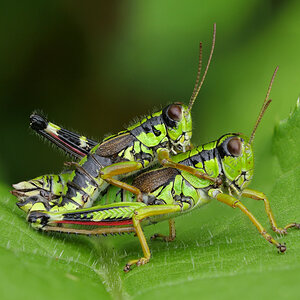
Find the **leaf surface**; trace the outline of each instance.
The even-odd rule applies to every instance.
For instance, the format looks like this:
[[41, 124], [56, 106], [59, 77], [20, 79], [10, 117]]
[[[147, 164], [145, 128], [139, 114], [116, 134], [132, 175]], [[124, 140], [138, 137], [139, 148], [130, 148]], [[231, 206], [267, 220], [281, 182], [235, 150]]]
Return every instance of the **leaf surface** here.
[[[176, 220], [177, 234], [176, 242], [168, 243], [157, 241], [149, 241], [152, 257], [151, 262], [126, 274], [121, 270], [127, 261], [141, 255], [141, 249], [137, 239], [132, 236], [125, 237], [93, 238], [40, 233], [32, 229], [26, 224], [24, 214], [14, 205], [14, 198], [8, 194], [7, 187], [1, 186], [0, 214], [1, 218], [0, 247], [0, 287], [6, 299], [30, 299], [33, 294], [44, 299], [64, 299], [67, 294], [73, 299], [79, 299], [91, 297], [102, 299], [152, 299], [156, 297], [171, 297], [176, 300], [185, 297], [195, 297], [202, 294], [211, 300], [221, 294], [224, 299], [235, 297], [250, 299], [256, 296], [265, 297], [284, 297], [288, 295], [296, 297], [298, 291], [297, 282], [300, 271], [300, 232], [293, 230], [286, 237], [273, 235], [281, 242], [286, 242], [288, 250], [284, 255], [278, 254], [276, 248], [264, 241], [250, 221], [239, 211], [214, 202], [199, 210]], [[300, 147], [300, 111], [298, 105], [291, 116], [276, 127], [273, 140], [274, 158], [277, 177], [269, 198], [278, 222], [282, 225], [300, 219], [300, 195], [299, 191], [300, 171], [299, 159], [294, 161], [292, 158], [299, 155], [297, 151]], [[251, 200], [243, 201], [267, 229], [271, 233], [262, 203]], [[148, 237], [157, 231], [167, 233], [167, 224], [165, 223], [145, 228], [145, 233]]]

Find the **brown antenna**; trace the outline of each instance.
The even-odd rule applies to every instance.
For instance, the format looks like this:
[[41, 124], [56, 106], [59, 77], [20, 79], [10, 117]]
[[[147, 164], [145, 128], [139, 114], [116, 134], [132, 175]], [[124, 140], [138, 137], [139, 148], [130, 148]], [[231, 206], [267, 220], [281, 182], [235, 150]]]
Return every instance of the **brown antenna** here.
[[195, 84], [192, 95], [190, 99], [188, 110], [189, 111], [190, 111], [197, 96], [196, 94], [197, 92], [198, 85], [200, 80], [200, 76], [202, 67], [202, 42], [200, 42], [199, 45], [199, 60], [198, 67], [197, 76]]
[[199, 44], [199, 60], [197, 76], [196, 81], [192, 95], [190, 99], [190, 100], [187, 112], [189, 112], [191, 109], [195, 101], [202, 86], [206, 76], [212, 57], [215, 45], [216, 35], [216, 23], [214, 23], [213, 30], [213, 37], [211, 50], [207, 65], [204, 73], [200, 82], [199, 84], [201, 70], [202, 66], [202, 43]]
[[269, 98], [269, 97], [274, 79], [275, 79], [276, 74], [278, 70], [278, 65], [275, 69], [275, 70], [271, 79], [267, 93], [264, 101], [260, 112], [250, 137], [249, 143], [250, 145], [253, 141], [256, 131], [257, 128], [265, 112], [272, 100], [270, 99]]

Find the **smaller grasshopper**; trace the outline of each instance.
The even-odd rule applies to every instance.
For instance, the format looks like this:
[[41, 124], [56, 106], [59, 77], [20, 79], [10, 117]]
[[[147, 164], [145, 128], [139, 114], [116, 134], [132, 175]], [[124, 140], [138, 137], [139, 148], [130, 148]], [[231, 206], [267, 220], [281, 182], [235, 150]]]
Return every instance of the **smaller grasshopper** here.
[[[136, 202], [136, 195], [113, 186], [108, 187], [107, 191], [99, 200], [99, 205], [84, 209], [61, 212], [43, 211], [33, 211], [29, 213], [28, 220], [34, 227], [47, 231], [93, 235], [103, 234], [103, 235], [128, 232], [135, 232], [140, 242], [144, 256], [130, 261], [125, 266], [124, 271], [128, 272], [133, 264], [139, 266], [145, 264], [150, 260], [151, 254], [141, 225], [149, 225], [169, 218], [169, 236], [166, 237], [160, 234], [155, 234], [153, 238], [161, 237], [167, 241], [175, 240], [175, 230], [174, 217], [206, 204], [214, 199], [234, 208], [239, 208], [255, 226], [266, 241], [276, 246], [279, 252], [286, 252], [286, 246], [275, 240], [265, 229], [241, 201], [239, 197], [245, 197], [264, 202], [266, 212], [273, 230], [280, 234], [286, 234], [288, 229], [294, 227], [300, 229], [300, 223], [291, 223], [282, 228], [278, 227], [271, 209], [269, 201], [264, 193], [247, 188], [253, 176], [254, 168], [254, 156], [252, 146], [256, 131], [264, 113], [270, 103], [269, 95], [277, 71], [277, 67], [271, 80], [266, 97], [250, 137], [237, 133], [231, 133], [223, 135], [219, 139], [175, 156], [169, 161], [167, 152], [163, 152], [161, 160], [166, 159], [166, 167], [146, 172], [136, 177], [131, 184], [143, 192], [143, 202]], [[65, 225], [69, 226], [76, 225], [86, 225], [100, 226], [95, 229], [89, 229], [61, 227]], [[203, 176], [208, 174], [211, 178]]]
[[[101, 143], [94, 146], [95, 142], [74, 134], [46, 121], [36, 114], [31, 117], [31, 126], [38, 132], [70, 153], [83, 158], [79, 163], [73, 162], [68, 165], [75, 167], [75, 170], [59, 175], [45, 175], [13, 185], [15, 189], [12, 193], [20, 199], [18, 206], [22, 207], [24, 211], [45, 210], [50, 209], [49, 200], [55, 200], [57, 205], [51, 209], [59, 211], [82, 208], [91, 206], [101, 192], [111, 184], [131, 192], [136, 195], [137, 201], [143, 201], [142, 192], [137, 188], [125, 182], [120, 180], [150, 167], [157, 163], [161, 152], [170, 152], [175, 154], [182, 151], [191, 148], [192, 125], [191, 110], [206, 76], [212, 57], [214, 49], [216, 32], [216, 25], [214, 24], [213, 40], [210, 54], [207, 65], [200, 81], [202, 62], [202, 43], [200, 43], [198, 72], [195, 86], [188, 106], [177, 102], [167, 106], [162, 110], [147, 117], [127, 129], [107, 138]], [[170, 157], [164, 158], [163, 165], [166, 160], [171, 161]]]

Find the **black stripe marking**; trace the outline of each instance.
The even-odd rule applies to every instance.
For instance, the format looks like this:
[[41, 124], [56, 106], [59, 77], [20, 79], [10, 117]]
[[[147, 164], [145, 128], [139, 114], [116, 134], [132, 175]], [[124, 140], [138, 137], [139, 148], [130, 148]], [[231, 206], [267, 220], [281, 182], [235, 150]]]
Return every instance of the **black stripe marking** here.
[[207, 150], [203, 150], [199, 153], [201, 157], [203, 162], [211, 160], [214, 158], [214, 147], [213, 149]]
[[157, 125], [163, 124], [163, 120], [162, 120], [161, 116], [150, 116], [152, 117], [148, 119], [143, 123], [130, 131], [132, 135], [138, 139], [138, 136], [143, 132], [150, 133], [151, 131], [154, 135], [153, 127], [154, 127]]
[[81, 207], [81, 205], [73, 200], [67, 197], [67, 195], [63, 197], [61, 204], [61, 206], [64, 206], [68, 204], [66, 203], [71, 203], [77, 206], [77, 207]]
[[53, 178], [51, 175], [49, 182], [49, 190], [52, 194], [53, 190]]
[[[94, 162], [93, 158], [89, 155], [87, 159], [82, 166], [83, 169], [93, 177], [96, 178], [100, 175], [99, 174], [101, 167]], [[109, 158], [109, 164], [111, 164], [111, 160]]]
[[[68, 185], [74, 184], [74, 186], [76, 185], [78, 190], [82, 190], [82, 188], [87, 188], [89, 183], [91, 183], [88, 177], [84, 174], [79, 171], [76, 170], [76, 174], [72, 181], [70, 181], [69, 180]], [[92, 185], [95, 186], [94, 184]], [[94, 183], [94, 179], [93, 182]]]

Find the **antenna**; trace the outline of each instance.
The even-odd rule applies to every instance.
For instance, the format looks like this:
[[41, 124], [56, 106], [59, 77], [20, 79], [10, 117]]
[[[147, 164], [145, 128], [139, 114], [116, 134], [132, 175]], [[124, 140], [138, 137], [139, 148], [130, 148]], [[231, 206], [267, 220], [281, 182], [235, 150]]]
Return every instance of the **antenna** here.
[[250, 137], [249, 143], [250, 145], [253, 141], [256, 131], [257, 128], [265, 112], [272, 100], [270, 99], [269, 98], [269, 97], [274, 79], [275, 79], [276, 74], [278, 70], [278, 66], [277, 66], [272, 76], [268, 89], [266, 96], [261, 109], [259, 115], [257, 119]]
[[195, 84], [192, 95], [190, 99], [189, 105], [188, 107], [188, 111], [190, 111], [197, 96], [196, 93], [198, 94], [197, 91], [198, 85], [200, 80], [200, 76], [202, 67], [202, 42], [200, 42], [199, 45], [199, 58], [198, 69], [197, 76]]
[[191, 109], [195, 101], [202, 86], [206, 76], [212, 57], [215, 45], [216, 35], [216, 23], [214, 23], [213, 30], [213, 37], [211, 50], [207, 65], [204, 73], [201, 79], [200, 83], [199, 84], [201, 70], [202, 66], [202, 43], [199, 44], [199, 60], [197, 76], [196, 81], [192, 95], [190, 99], [190, 100], [187, 112], [189, 112]]

